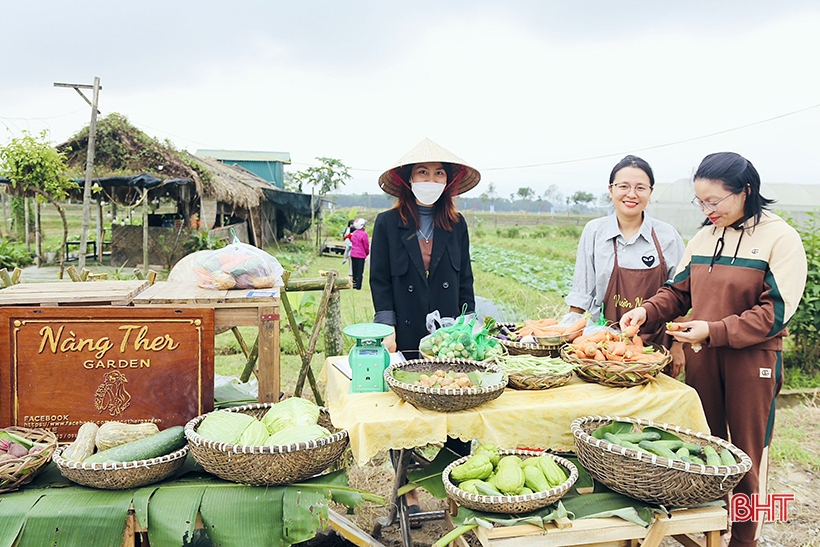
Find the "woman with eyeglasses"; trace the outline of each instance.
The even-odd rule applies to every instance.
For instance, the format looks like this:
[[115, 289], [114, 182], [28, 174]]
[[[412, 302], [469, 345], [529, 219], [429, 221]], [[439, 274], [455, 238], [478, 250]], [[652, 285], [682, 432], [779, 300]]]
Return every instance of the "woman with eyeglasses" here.
[[[667, 332], [686, 346], [686, 382], [699, 393], [712, 434], [731, 441], [750, 456], [753, 465], [733, 493], [765, 495], [768, 450], [774, 425], [775, 398], [782, 385], [782, 346], [787, 326], [802, 297], [807, 275], [807, 260], [800, 236], [788, 223], [767, 209], [774, 202], [760, 195], [760, 176], [750, 161], [735, 153], [723, 152], [704, 157], [694, 176], [695, 204], [706, 217], [701, 229], [689, 243], [672, 282], [621, 319], [621, 327], [633, 325], [654, 327], [691, 309], [691, 320], [679, 323], [678, 330]], [[730, 547], [756, 546], [762, 522], [733, 522]]]
[[[572, 288], [565, 301], [573, 312], [590, 312], [593, 320], [598, 320], [601, 312], [608, 322], [617, 324], [624, 313], [640, 306], [643, 300], [653, 295], [667, 281], [671, 279], [684, 251], [684, 244], [680, 235], [670, 224], [651, 217], [645, 213], [654, 185], [653, 171], [646, 160], [630, 155], [620, 160], [611, 171], [609, 181], [609, 192], [615, 213], [586, 223], [579, 242]], [[643, 329], [640, 336], [647, 342], [654, 342], [670, 347], [671, 339], [664, 334], [664, 328], [651, 331]], [[671, 348], [674, 359], [671, 374], [677, 376], [683, 366], [683, 352], [678, 344]]]

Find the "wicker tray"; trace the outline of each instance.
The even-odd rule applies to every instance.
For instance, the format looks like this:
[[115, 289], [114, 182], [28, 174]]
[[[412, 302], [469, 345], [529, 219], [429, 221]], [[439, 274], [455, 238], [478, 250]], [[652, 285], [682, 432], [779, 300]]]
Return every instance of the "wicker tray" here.
[[578, 478], [578, 471], [575, 465], [561, 457], [546, 453], [519, 449], [501, 451], [501, 455], [515, 455], [527, 457], [544, 455], [551, 456], [558, 464], [569, 472], [569, 478], [562, 484], [552, 489], [527, 495], [513, 496], [487, 496], [472, 494], [461, 490], [450, 481], [449, 477], [453, 468], [467, 461], [469, 456], [463, 457], [447, 466], [442, 474], [442, 480], [449, 497], [460, 505], [467, 507], [474, 510], [496, 513], [517, 514], [530, 512], [545, 507], [554, 503], [569, 491]]
[[[537, 343], [529, 344], [497, 338], [500, 343], [504, 346], [510, 355], [515, 355], [528, 354], [541, 357], [543, 356], [560, 357], [560, 348], [566, 342], [558, 338], [555, 339], [553, 343], [543, 344]], [[511, 328], [515, 326], [515, 323], [498, 323], [499, 326], [504, 326]]]
[[72, 461], [62, 458], [62, 453], [65, 447], [61, 447], [54, 453], [53, 460], [64, 477], [78, 484], [89, 487], [108, 490], [119, 490], [135, 488], [162, 481], [170, 476], [182, 466], [188, 453], [188, 447], [186, 446], [178, 450], [161, 457], [130, 462], [114, 463], [89, 463]]
[[[386, 383], [399, 397], [415, 406], [441, 412], [454, 412], [473, 408], [499, 397], [503, 392], [508, 380], [507, 374], [495, 365], [488, 362], [482, 362], [459, 359], [436, 359], [418, 359], [392, 364], [384, 373]], [[409, 384], [396, 380], [393, 375], [394, 371], [398, 369], [415, 372], [433, 372], [438, 369], [450, 371], [467, 373], [475, 371], [495, 372], [503, 374], [502, 381], [489, 387], [453, 388], [431, 388]]]
[[660, 346], [652, 344], [657, 353], [661, 353], [663, 357], [658, 362], [652, 363], [640, 362], [636, 363], [613, 361], [599, 361], [592, 359], [579, 359], [567, 351], [568, 345], [563, 346], [560, 351], [561, 358], [570, 363], [578, 365], [574, 372], [583, 380], [611, 387], [629, 387], [642, 385], [654, 380], [657, 375], [672, 361], [672, 357], [668, 350]]
[[[740, 449], [727, 441], [713, 436], [672, 425], [629, 417], [585, 416], [574, 420], [570, 426], [575, 439], [576, 452], [580, 462], [592, 477], [615, 491], [645, 502], [675, 507], [693, 506], [716, 500], [729, 493], [752, 467], [751, 459]], [[718, 452], [724, 448], [728, 448], [739, 463], [732, 466], [713, 466], [687, 463], [625, 448], [590, 436], [593, 431], [614, 421], [631, 422], [641, 427], [652, 426], [669, 431], [685, 441], [703, 446], [712, 445]]]
[[573, 375], [572, 371], [562, 374], [541, 374], [529, 372], [513, 372], [509, 373], [509, 386], [515, 389], [522, 390], [543, 390], [564, 385], [570, 381]]
[[[310, 441], [281, 446], [244, 446], [217, 442], [206, 439], [195, 432], [207, 414], [192, 419], [185, 425], [185, 433], [193, 457], [206, 471], [226, 480], [253, 485], [276, 485], [297, 482], [311, 477], [325, 470], [341, 456], [349, 442], [347, 430], [339, 431], [330, 436]], [[226, 412], [241, 412], [261, 419], [274, 403], [258, 403], [225, 409]], [[332, 430], [327, 409], [321, 407], [319, 424]]]
[[18, 458], [0, 461], [0, 493], [13, 491], [30, 482], [36, 475], [51, 459], [53, 453], [57, 447], [57, 437], [53, 432], [38, 428], [34, 429], [12, 426], [4, 428], [10, 432], [36, 443], [40, 443], [46, 445], [39, 452], [31, 453]]

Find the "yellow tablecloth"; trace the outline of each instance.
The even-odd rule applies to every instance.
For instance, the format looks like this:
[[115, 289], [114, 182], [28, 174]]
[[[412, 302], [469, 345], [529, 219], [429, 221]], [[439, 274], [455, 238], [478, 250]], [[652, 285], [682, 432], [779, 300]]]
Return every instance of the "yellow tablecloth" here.
[[698, 395], [692, 388], [663, 374], [647, 385], [629, 388], [612, 388], [585, 382], [576, 377], [565, 386], [546, 390], [524, 391], [508, 389], [498, 398], [473, 409], [452, 413], [443, 413], [417, 408], [401, 399], [391, 391], [384, 393], [349, 393], [350, 380], [331, 364], [339, 357], [331, 357], [326, 360], [319, 379], [326, 383], [326, 403], [334, 426], [348, 430], [352, 451], [357, 462], [362, 466], [379, 452], [388, 449], [407, 449], [445, 441], [447, 436], [493, 443], [502, 448], [527, 447], [560, 450], [575, 450], [570, 425], [575, 418], [588, 415], [605, 415], [643, 418], [710, 433]]

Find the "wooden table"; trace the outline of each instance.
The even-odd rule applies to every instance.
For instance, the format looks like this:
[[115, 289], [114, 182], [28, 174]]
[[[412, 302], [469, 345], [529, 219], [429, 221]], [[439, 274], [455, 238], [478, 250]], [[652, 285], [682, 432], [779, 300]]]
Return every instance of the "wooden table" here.
[[122, 280], [83, 282], [79, 283], [66, 280], [59, 282], [35, 283], [22, 283], [0, 290], [0, 306], [127, 306], [137, 294], [149, 287], [150, 283], [146, 280]]
[[[214, 309], [215, 329], [239, 326], [257, 326], [259, 331], [258, 336], [258, 364], [259, 402], [275, 402], [279, 401], [280, 387], [279, 293], [277, 289], [229, 290], [219, 290], [203, 289], [194, 284], [158, 282], [132, 297], [131, 303], [135, 306], [156, 307], [210, 307]], [[98, 283], [85, 283], [93, 286]]]
[[699, 545], [690, 534], [705, 533], [708, 547], [720, 547], [720, 531], [728, 527], [728, 515], [726, 509], [719, 507], [706, 507], [672, 511], [670, 517], [657, 517], [647, 529], [616, 517], [575, 520], [564, 526], [557, 526], [551, 523], [547, 525], [545, 530], [533, 525], [520, 525], [507, 527], [497, 526], [490, 530], [478, 526], [474, 531], [483, 547], [568, 547], [572, 546], [601, 547], [658, 547], [665, 537], [672, 537], [685, 547], [695, 547]]

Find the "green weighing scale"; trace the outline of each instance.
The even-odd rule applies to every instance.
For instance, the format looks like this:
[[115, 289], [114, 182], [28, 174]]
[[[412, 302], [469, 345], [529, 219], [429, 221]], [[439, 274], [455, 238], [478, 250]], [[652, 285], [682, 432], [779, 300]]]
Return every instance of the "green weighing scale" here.
[[351, 348], [349, 355], [349, 363], [352, 372], [351, 393], [384, 392], [388, 390], [384, 380], [384, 373], [390, 363], [390, 355], [387, 349], [382, 345], [382, 340], [392, 334], [394, 330], [392, 326], [378, 323], [363, 323], [348, 326], [343, 329], [344, 334], [357, 340], [355, 346]]

